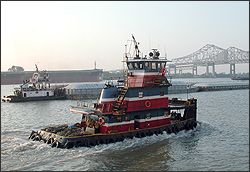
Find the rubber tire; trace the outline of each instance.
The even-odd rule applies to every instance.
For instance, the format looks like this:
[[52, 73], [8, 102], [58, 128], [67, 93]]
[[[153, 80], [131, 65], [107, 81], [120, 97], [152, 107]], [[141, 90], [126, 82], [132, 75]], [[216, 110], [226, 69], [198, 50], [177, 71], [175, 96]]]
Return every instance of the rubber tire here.
[[29, 138], [34, 141], [37, 134], [35, 133]]
[[49, 138], [46, 143], [48, 144], [52, 144], [54, 141], [54, 139], [53, 138]]
[[194, 128], [198, 127], [197, 126], [197, 122], [195, 120], [194, 124]]
[[175, 126], [172, 127], [172, 131], [175, 135], [177, 133], [175, 129]]
[[169, 127], [167, 130], [167, 134], [171, 134], [172, 133], [172, 129]]
[[67, 142], [65, 145], [66, 148], [69, 149], [74, 147], [75, 145], [75, 143], [73, 142]]
[[90, 147], [90, 140], [88, 139], [86, 139], [84, 143], [85, 146]]
[[29, 136], [28, 139], [31, 139], [31, 136], [35, 134], [33, 133], [37, 133], [36, 132], [32, 130], [32, 131]]
[[175, 126], [175, 130], [177, 134], [180, 130], [178, 126]]

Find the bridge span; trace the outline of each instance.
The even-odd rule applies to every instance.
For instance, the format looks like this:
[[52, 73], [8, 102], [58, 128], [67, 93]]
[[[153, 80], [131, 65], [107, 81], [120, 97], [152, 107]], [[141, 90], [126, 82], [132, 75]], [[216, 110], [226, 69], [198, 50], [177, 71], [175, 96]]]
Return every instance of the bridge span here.
[[173, 69], [175, 74], [178, 69], [180, 74], [181, 72], [182, 74], [182, 70], [191, 69], [193, 74], [197, 76], [197, 66], [206, 66], [206, 75], [210, 74], [209, 73], [209, 66], [212, 66], [212, 74], [214, 77], [215, 73], [215, 65], [228, 64], [229, 64], [230, 68], [230, 73], [231, 75], [235, 75], [235, 64], [242, 63], [249, 63], [249, 51], [245, 51], [235, 47], [230, 47], [226, 49], [221, 48], [217, 46], [210, 44], [206, 44], [205, 46], [193, 53], [189, 55], [182, 57], [172, 59], [172, 62], [171, 62], [167, 64], [169, 74]]

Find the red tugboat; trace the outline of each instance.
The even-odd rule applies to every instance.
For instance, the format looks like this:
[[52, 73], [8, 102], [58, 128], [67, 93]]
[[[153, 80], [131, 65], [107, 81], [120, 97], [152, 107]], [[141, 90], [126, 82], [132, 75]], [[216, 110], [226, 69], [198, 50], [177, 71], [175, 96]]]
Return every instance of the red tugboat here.
[[99, 102], [94, 104], [92, 108], [84, 106], [73, 106], [70, 111], [82, 114], [82, 119], [81, 123], [77, 123], [72, 126], [64, 125], [42, 129], [37, 132], [32, 131], [29, 137], [30, 139], [42, 141], [52, 145], [52, 147], [69, 148], [81, 146], [93, 146], [99, 144], [122, 141], [126, 138], [141, 137], [162, 134], [164, 130], [169, 134], [178, 132], [181, 130], [190, 130], [197, 126], [196, 118], [197, 100], [193, 98], [186, 100], [179, 100], [176, 98], [168, 99], [168, 89], [171, 85], [166, 77], [166, 64], [169, 60], [159, 57], [160, 53], [155, 49], [149, 53], [149, 57], [140, 57], [140, 53], [137, 42], [132, 34], [133, 41], [135, 45], [135, 57], [128, 57], [129, 53], [125, 53], [125, 63], [127, 68], [124, 71], [124, 80], [118, 80], [116, 85], [112, 84], [108, 82], [103, 89], [100, 96]]

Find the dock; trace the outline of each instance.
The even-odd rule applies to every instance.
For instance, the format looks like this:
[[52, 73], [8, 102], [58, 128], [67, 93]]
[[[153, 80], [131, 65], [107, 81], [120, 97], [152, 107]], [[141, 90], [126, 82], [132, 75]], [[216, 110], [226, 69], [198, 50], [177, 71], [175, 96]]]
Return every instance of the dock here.
[[223, 82], [225, 83], [220, 82], [218, 83], [198, 83], [193, 86], [200, 88], [198, 90], [198, 92], [205, 91], [215, 91], [232, 90], [245, 89], [249, 89], [249, 82]]
[[[101, 91], [105, 84], [105, 82], [95, 82], [91, 83], [72, 83], [65, 87], [66, 95], [67, 99], [72, 100], [78, 100], [97, 99], [100, 97]], [[218, 82], [216, 83], [189, 83], [189, 86], [188, 93], [196, 92], [209, 91], [213, 91], [232, 90], [245, 89], [249, 89], [249, 82]], [[172, 82], [172, 86], [170, 88], [169, 86], [169, 90], [168, 94], [176, 94], [187, 93], [187, 83], [178, 81], [174, 81], [176, 82]]]

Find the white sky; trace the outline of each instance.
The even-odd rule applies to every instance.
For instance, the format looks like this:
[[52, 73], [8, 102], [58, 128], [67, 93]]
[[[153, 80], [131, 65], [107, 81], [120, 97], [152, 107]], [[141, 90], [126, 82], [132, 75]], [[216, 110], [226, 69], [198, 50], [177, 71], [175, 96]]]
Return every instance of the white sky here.
[[[166, 52], [169, 59], [185, 56], [190, 54], [201, 48], [207, 44], [213, 44], [225, 49], [233, 46], [249, 52], [249, 1], [243, 1], [170, 1], [73, 1], [1, 1], [1, 71], [6, 71], [13, 65], [21, 66], [27, 71], [35, 70], [35, 63], [39, 62], [38, 67], [42, 70], [83, 69], [93, 69], [96, 60], [97, 67], [106, 70], [121, 69], [123, 55], [128, 39], [132, 40], [131, 35], [132, 33], [138, 42], [140, 42], [139, 48], [144, 54], [148, 54], [151, 48], [158, 48], [163, 56]], [[249, 64], [236, 64], [236, 73], [249, 71]], [[229, 65], [216, 66], [216, 73], [224, 72], [229, 74]], [[198, 70], [198, 74], [204, 69]]]

